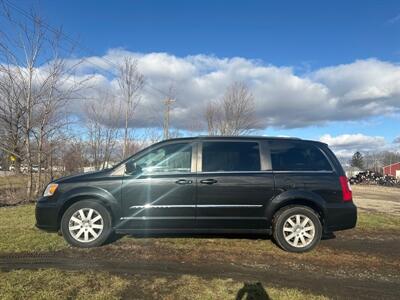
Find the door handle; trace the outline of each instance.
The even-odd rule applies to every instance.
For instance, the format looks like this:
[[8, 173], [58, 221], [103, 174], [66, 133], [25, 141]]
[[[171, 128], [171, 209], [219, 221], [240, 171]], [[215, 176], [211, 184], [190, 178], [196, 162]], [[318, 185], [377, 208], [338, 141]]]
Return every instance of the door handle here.
[[201, 180], [200, 183], [203, 184], [207, 184], [209, 185], [217, 183], [217, 180], [213, 179], [203, 179], [205, 180]]
[[193, 181], [192, 180], [180, 179], [174, 182], [177, 184], [183, 185], [186, 184], [192, 184]]

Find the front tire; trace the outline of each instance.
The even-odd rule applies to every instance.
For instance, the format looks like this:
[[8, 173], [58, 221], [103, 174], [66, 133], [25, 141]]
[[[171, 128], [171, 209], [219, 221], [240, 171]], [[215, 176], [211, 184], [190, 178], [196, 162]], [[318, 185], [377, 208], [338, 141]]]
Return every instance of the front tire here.
[[103, 205], [95, 201], [89, 200], [83, 200], [71, 205], [62, 216], [61, 225], [61, 231], [64, 238], [70, 245], [77, 247], [88, 248], [100, 246], [105, 243], [112, 233], [112, 222], [110, 213]]
[[274, 239], [279, 246], [286, 251], [299, 253], [312, 250], [319, 242], [322, 235], [322, 225], [316, 212], [310, 208], [305, 206], [287, 206], [278, 211], [274, 217], [273, 226], [273, 235]]

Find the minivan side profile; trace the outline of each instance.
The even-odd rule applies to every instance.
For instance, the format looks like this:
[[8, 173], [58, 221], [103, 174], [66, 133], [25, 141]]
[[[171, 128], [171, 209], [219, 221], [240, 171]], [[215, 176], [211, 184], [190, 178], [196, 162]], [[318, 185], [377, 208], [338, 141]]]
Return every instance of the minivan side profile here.
[[355, 227], [357, 218], [357, 210], [352, 200], [352, 191], [341, 165], [331, 150], [324, 143], [293, 138], [257, 137], [194, 137], [171, 139], [157, 143], [139, 152], [110, 169], [91, 173], [61, 178], [50, 183], [36, 204], [36, 227], [49, 231], [60, 231], [69, 244], [80, 247], [93, 247], [102, 245], [114, 234], [131, 234], [147, 232], [168, 233], [177, 232], [200, 233], [254, 233], [271, 234], [278, 245], [286, 251], [303, 252], [313, 249], [319, 242], [322, 235]]

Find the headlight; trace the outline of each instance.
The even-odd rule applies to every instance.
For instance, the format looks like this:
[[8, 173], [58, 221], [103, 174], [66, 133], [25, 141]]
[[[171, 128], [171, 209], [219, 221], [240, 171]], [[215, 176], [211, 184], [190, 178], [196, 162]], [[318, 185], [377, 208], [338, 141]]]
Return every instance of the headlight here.
[[52, 196], [56, 191], [58, 187], [58, 184], [54, 183], [50, 183], [46, 188], [43, 195], [45, 197]]

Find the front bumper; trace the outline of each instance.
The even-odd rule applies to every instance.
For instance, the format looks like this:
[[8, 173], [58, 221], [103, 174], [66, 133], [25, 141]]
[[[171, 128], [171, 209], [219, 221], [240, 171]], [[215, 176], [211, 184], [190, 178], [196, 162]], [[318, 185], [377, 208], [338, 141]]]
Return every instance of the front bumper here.
[[36, 221], [36, 227], [43, 230], [48, 231], [54, 232], [58, 231], [59, 227], [58, 217], [59, 213], [59, 208], [56, 201], [46, 197], [44, 197], [39, 199], [36, 205], [35, 211]]
[[343, 202], [345, 203], [340, 203], [327, 205], [326, 210], [326, 215], [324, 227], [326, 232], [338, 231], [343, 230], [350, 229], [355, 227], [357, 222], [357, 208], [353, 202]]

